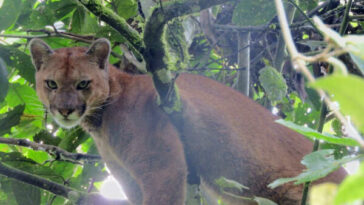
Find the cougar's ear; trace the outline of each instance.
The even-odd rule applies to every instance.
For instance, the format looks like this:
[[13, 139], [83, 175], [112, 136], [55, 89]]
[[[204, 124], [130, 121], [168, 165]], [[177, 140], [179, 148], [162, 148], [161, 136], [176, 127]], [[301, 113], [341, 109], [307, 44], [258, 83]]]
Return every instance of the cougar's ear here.
[[109, 56], [111, 48], [110, 43], [107, 39], [103, 38], [101, 38], [97, 40], [91, 45], [86, 53], [88, 55], [89, 55], [94, 58], [97, 63], [101, 69], [107, 69], [108, 61]]
[[50, 48], [50, 46], [43, 41], [35, 38], [30, 41], [30, 51], [32, 59], [32, 61], [37, 71], [39, 70], [44, 62], [48, 60], [49, 56], [55, 52]]

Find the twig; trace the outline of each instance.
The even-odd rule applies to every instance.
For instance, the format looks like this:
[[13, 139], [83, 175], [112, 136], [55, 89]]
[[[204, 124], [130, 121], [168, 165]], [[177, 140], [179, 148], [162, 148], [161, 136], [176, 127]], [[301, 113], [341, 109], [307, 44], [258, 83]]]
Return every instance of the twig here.
[[349, 14], [352, 4], [352, 0], [349, 0], [346, 6], [346, 7], [343, 20], [340, 28], [339, 32], [342, 36], [344, 34], [347, 28], [350, 18], [349, 19]]
[[288, 0], [301, 14], [306, 20], [322, 38], [324, 36], [319, 31], [316, 26], [311, 20], [299, 6], [292, 0]]
[[[281, 0], [275, 0], [276, 7], [279, 19], [279, 21], [286, 44], [292, 60], [292, 64], [300, 71], [305, 75], [309, 82], [315, 82], [315, 79], [307, 67], [305, 62], [302, 58], [302, 54], [298, 53], [293, 40], [290, 32], [285, 14], [283, 5]], [[364, 147], [364, 141], [356, 130], [352, 126], [344, 116], [336, 109], [332, 109], [332, 111], [335, 115], [341, 122], [348, 132], [348, 136], [353, 138], [358, 141], [361, 146]], [[331, 108], [333, 104], [330, 99], [323, 90], [319, 89], [317, 91], [320, 96], [324, 101], [329, 108]]]
[[35, 150], [42, 150], [55, 157], [56, 160], [63, 160], [73, 162], [83, 161], [88, 163], [91, 162], [100, 161], [101, 157], [97, 155], [92, 155], [77, 153], [71, 153], [64, 150], [58, 147], [53, 145], [41, 144], [29, 141], [29, 140], [24, 139], [4, 138], [0, 137], [0, 143], [16, 145], [31, 148]]
[[322, 9], [328, 6], [332, 3], [332, 0], [328, 0], [318, 6], [312, 10], [308, 12], [307, 16], [310, 17], [314, 16], [314, 15]]

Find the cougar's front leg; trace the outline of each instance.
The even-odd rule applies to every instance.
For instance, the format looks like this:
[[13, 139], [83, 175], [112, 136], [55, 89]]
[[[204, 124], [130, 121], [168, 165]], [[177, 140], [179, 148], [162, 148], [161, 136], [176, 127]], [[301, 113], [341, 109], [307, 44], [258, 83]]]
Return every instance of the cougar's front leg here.
[[[145, 140], [138, 155], [132, 156], [133, 160], [127, 162], [132, 162], [130, 170], [140, 186], [143, 197], [143, 205], [183, 205], [185, 200], [186, 188], [187, 165], [186, 164], [184, 152], [182, 144], [176, 135], [176, 134], [169, 130], [168, 134], [162, 133], [157, 133], [161, 135], [153, 135], [147, 136], [149, 140]], [[167, 131], [169, 127], [164, 127], [162, 130]]]
[[143, 205], [184, 205], [186, 192], [186, 171], [173, 168], [169, 167], [164, 169], [159, 170], [157, 173], [153, 173], [145, 176], [142, 188], [143, 190]]

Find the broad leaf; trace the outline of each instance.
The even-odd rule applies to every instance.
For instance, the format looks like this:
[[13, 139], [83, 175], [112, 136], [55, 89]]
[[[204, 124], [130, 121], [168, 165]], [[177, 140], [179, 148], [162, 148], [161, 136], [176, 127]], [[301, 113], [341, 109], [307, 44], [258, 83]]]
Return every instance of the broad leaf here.
[[0, 59], [0, 89], [1, 87], [0, 94], [0, 102], [2, 102], [5, 98], [6, 97], [9, 85], [7, 77], [8, 75], [5, 65], [5, 64], [1, 58]]
[[321, 140], [331, 143], [336, 144], [347, 146], [359, 146], [360, 144], [355, 140], [351, 138], [340, 138], [330, 134], [326, 133], [320, 133], [308, 127], [300, 126], [292, 122], [286, 121], [282, 119], [280, 119], [276, 121], [276, 122], [290, 128], [312, 140], [318, 139]]
[[259, 71], [259, 80], [270, 100], [274, 102], [279, 101], [281, 101], [285, 96], [287, 92], [287, 87], [286, 82], [282, 75], [274, 68], [269, 66], [267, 66]]
[[11, 26], [17, 19], [20, 13], [20, 10], [16, 8], [21, 4], [21, 0], [6, 0], [8, 1], [4, 1], [2, 6], [0, 8], [0, 18], [1, 16], [0, 25], [0, 33], [3, 29], [4, 30]]
[[116, 5], [117, 9], [117, 11], [118, 15], [119, 15], [125, 19], [128, 19], [138, 14], [138, 10], [137, 2], [134, 0], [114, 0], [114, 4]]
[[335, 160], [333, 154], [335, 150], [330, 150], [320, 150], [309, 154], [304, 157], [301, 163], [307, 167], [301, 174], [295, 177], [289, 178], [281, 178], [276, 180], [267, 186], [271, 188], [275, 188], [283, 184], [294, 181], [294, 184], [299, 184], [316, 180], [326, 176], [337, 169], [343, 164], [353, 160], [353, 158], [347, 157], [339, 160]]
[[0, 136], [1, 136], [7, 133], [10, 133], [12, 127], [19, 124], [21, 116], [22, 116], [25, 107], [24, 105], [20, 105], [18, 106], [17, 106], [12, 110], [6, 113], [0, 115]]
[[85, 16], [85, 9], [81, 7], [77, 7], [77, 9], [73, 12], [71, 24], [71, 32], [78, 33], [80, 33], [84, 24]]
[[23, 171], [50, 179], [59, 183], [64, 183], [63, 178], [55, 173], [54, 173], [53, 169], [48, 166], [36, 163], [35, 161], [29, 158], [23, 156], [23, 154], [19, 152], [12, 152], [8, 153], [0, 152], [0, 161], [10, 166]]
[[30, 56], [21, 51], [17, 48], [13, 46], [5, 46], [0, 44], [0, 55], [6, 63], [8, 66], [16, 68], [19, 72], [20, 75], [30, 83], [34, 83], [35, 81], [35, 77], [34, 79], [35, 73], [35, 69], [33, 68]]
[[[364, 81], [362, 78], [352, 75], [345, 76], [341, 75], [330, 75], [330, 76], [318, 79], [317, 81], [311, 84], [312, 87], [324, 89], [326, 91], [332, 96], [332, 99], [339, 102], [340, 109], [347, 115], [349, 115], [354, 123], [361, 132], [364, 132], [364, 98], [362, 97], [364, 88]], [[349, 92], [348, 87], [350, 90]]]
[[339, 187], [339, 189], [335, 199], [335, 205], [340, 205], [349, 202], [353, 202], [359, 200], [364, 201], [364, 162], [362, 162], [359, 169], [356, 174], [348, 176], [342, 183]]
[[12, 189], [17, 202], [20, 205], [24, 204], [29, 205], [39, 205], [41, 201], [41, 196], [40, 189], [34, 186], [28, 184], [13, 180], [11, 186], [12, 184]]

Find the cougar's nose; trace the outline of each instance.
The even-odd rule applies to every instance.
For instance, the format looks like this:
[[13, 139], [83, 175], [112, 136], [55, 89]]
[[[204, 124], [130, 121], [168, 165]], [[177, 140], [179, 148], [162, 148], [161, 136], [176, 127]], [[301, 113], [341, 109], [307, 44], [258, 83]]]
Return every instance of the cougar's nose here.
[[75, 109], [71, 109], [61, 108], [62, 109], [58, 109], [58, 111], [62, 116], [67, 117], [73, 112], [74, 112]]

